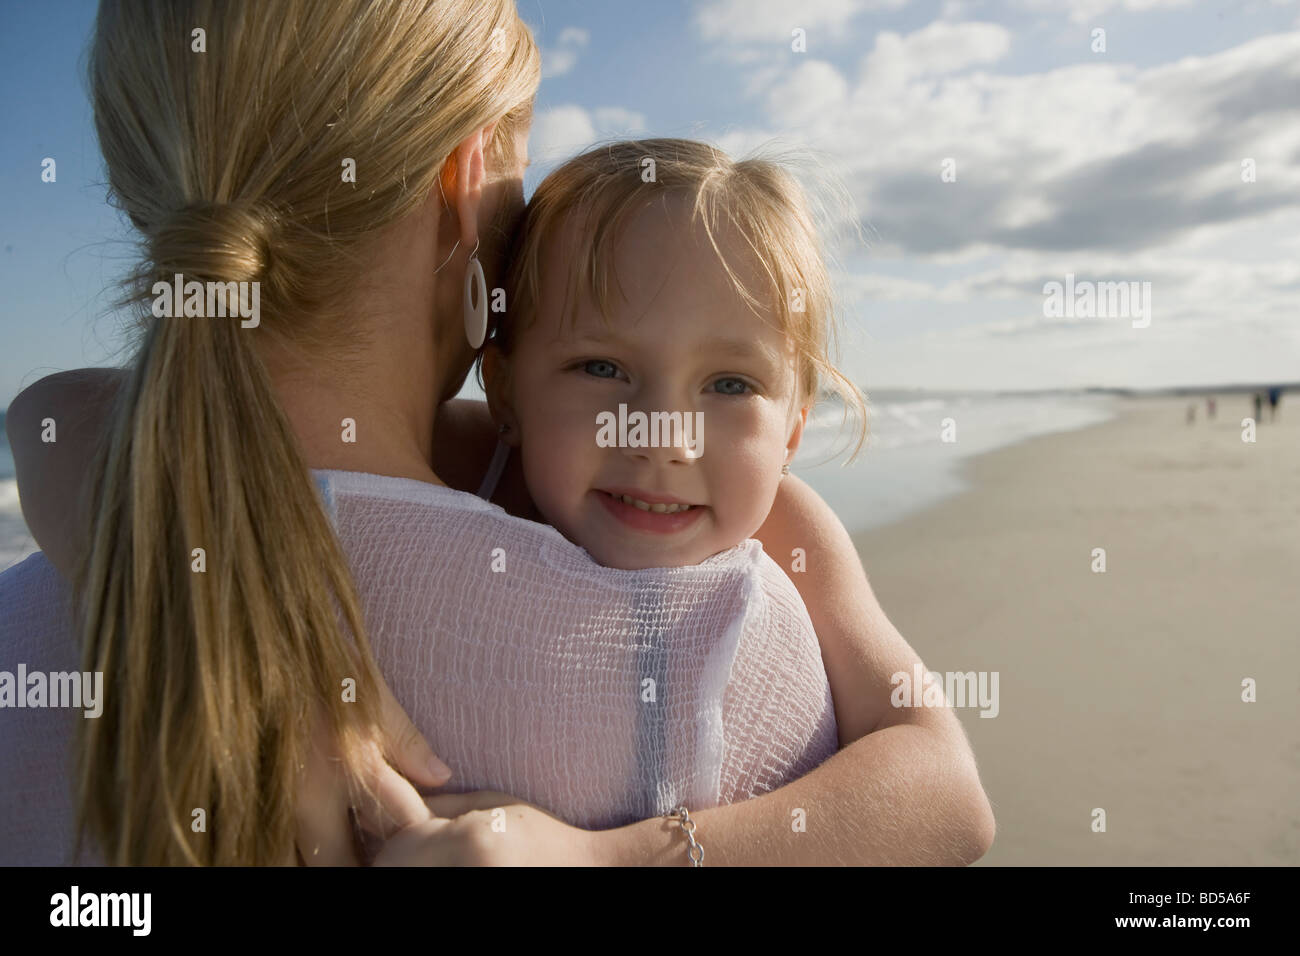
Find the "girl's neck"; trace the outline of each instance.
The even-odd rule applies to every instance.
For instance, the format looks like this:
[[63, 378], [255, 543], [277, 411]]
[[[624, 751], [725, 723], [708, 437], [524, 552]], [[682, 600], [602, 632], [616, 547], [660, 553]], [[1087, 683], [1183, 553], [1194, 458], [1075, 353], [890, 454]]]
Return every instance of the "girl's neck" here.
[[546, 518], [537, 509], [528, 491], [522, 468], [522, 451], [517, 447], [513, 447], [499, 480], [495, 491], [491, 497], [492, 502], [498, 504], [513, 516], [544, 524], [549, 524]]

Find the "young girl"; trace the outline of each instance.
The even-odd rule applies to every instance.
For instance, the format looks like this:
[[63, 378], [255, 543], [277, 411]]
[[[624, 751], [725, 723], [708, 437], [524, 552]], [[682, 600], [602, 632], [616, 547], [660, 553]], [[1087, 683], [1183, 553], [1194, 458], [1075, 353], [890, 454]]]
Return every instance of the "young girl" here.
[[[536, 515], [607, 567], [629, 569], [692, 565], [744, 542], [764, 523], [823, 381], [866, 421], [861, 395], [828, 359], [831, 295], [815, 232], [796, 182], [775, 163], [756, 159], [735, 164], [720, 151], [699, 142], [666, 139], [622, 142], [595, 148], [558, 168], [538, 188], [516, 240], [505, 309], [483, 354], [485, 389], [502, 437], [481, 493], [490, 493], [507, 461], [514, 466], [507, 479], [517, 497], [521, 480]], [[681, 422], [683, 427], [631, 430], [623, 425], [638, 414], [646, 422]], [[631, 438], [609, 448], [615, 421]]]

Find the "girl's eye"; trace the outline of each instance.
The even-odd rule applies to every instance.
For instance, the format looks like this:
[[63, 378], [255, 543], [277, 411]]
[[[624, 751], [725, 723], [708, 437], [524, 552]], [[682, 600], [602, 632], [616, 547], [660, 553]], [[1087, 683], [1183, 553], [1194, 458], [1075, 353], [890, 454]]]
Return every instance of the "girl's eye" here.
[[618, 370], [617, 366], [606, 360], [589, 360], [581, 364], [581, 366], [585, 372], [599, 378], [612, 378], [616, 377]]
[[735, 395], [745, 394], [745, 390], [751, 387], [744, 380], [737, 378], [723, 378], [714, 382], [715, 387], [720, 386], [724, 387], [718, 391], [722, 394]]
[[[619, 367], [611, 361], [600, 359], [579, 362], [574, 364], [573, 368], [580, 368], [587, 374], [597, 378], [608, 379], [618, 379], [620, 372]], [[749, 383], [743, 379], [731, 377], [716, 380], [713, 384], [719, 394], [732, 395], [743, 395], [753, 390]]]

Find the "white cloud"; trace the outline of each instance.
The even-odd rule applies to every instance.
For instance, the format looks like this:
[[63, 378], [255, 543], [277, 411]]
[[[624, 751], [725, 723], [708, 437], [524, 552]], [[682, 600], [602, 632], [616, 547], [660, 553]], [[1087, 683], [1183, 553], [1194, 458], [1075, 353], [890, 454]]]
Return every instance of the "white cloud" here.
[[[1300, 34], [1269, 35], [1212, 56], [1185, 59], [1144, 70], [1110, 61], [1070, 66], [1035, 75], [1001, 75], [982, 72], [937, 76], [934, 72], [998, 56], [1006, 41], [998, 32], [976, 32], [965, 46], [952, 42], [963, 26], [942, 25], [879, 43], [865, 58], [858, 76], [847, 79], [815, 60], [777, 75], [766, 95], [772, 136], [797, 128], [808, 142], [841, 158], [864, 215], [880, 229], [882, 242], [910, 255], [937, 255], [969, 248], [1036, 248], [1055, 254], [1074, 249], [1139, 247], [1164, 242], [1189, 229], [1247, 220], [1276, 208], [1295, 208], [1300, 194], [1300, 134], [1294, 90], [1300, 87]], [[1240, 160], [1253, 158], [1260, 173], [1256, 184], [1241, 183]], [[949, 156], [956, 161], [957, 182], [941, 182], [940, 162]], [[746, 139], [762, 139], [760, 130], [748, 130]]]
[[[836, 280], [850, 315], [875, 337], [853, 372], [875, 384], [1035, 386], [1097, 382], [1146, 385], [1274, 377], [1300, 359], [1300, 327], [1293, 304], [1300, 299], [1300, 163], [1300, 32], [1266, 35], [1211, 55], [1184, 58], [1143, 69], [1106, 58], [1033, 74], [1000, 74], [983, 68], [1009, 54], [1010, 36], [996, 25], [941, 23], [902, 36], [882, 33], [854, 73], [814, 60], [767, 72], [763, 100], [768, 122], [730, 131], [719, 143], [734, 154], [770, 137], [797, 136], [835, 159], [868, 225], [878, 230], [868, 255], [848, 253], [854, 270]], [[1152, 326], [1142, 330], [1109, 320], [1066, 322], [1042, 317], [1042, 284], [1070, 273], [1098, 281], [1151, 281]], [[956, 160], [957, 182], [942, 182], [940, 163], [946, 156]], [[1242, 182], [1240, 161], [1255, 160], [1257, 181]]]
[[791, 127], [802, 126], [811, 116], [839, 111], [846, 101], [849, 90], [847, 81], [832, 65], [820, 60], [804, 60], [781, 82], [770, 89], [767, 99], [768, 111], [771, 118], [781, 125]]
[[577, 62], [579, 51], [588, 44], [590, 36], [587, 30], [575, 27], [566, 27], [560, 33], [555, 47], [541, 47], [542, 77], [547, 78], [562, 75], [571, 71]]
[[639, 135], [646, 130], [646, 122], [643, 114], [617, 106], [608, 106], [589, 110], [574, 104], [564, 104], [541, 112], [535, 117], [530, 136], [529, 151], [535, 166], [542, 167], [556, 164], [578, 153], [601, 139]]
[[939, 13], [939, 19], [951, 21], [965, 19], [974, 7], [979, 4], [980, 0], [944, 0]]
[[901, 78], [954, 73], [971, 66], [997, 62], [1010, 50], [1011, 34], [1002, 26], [990, 23], [952, 23], [936, 21], [924, 28], [905, 36], [886, 30], [876, 35], [874, 48], [864, 63], [864, 69], [870, 77], [885, 79], [892, 87]]
[[551, 108], [541, 112], [535, 117], [530, 136], [529, 152], [534, 164], [539, 165], [573, 153], [596, 139], [595, 127], [590, 114], [586, 109], [576, 105], [565, 105]]
[[917, 302], [961, 302], [969, 295], [965, 289], [956, 283], [940, 286], [927, 281], [879, 273], [840, 273], [835, 276], [835, 287], [845, 303], [894, 301]]
[[585, 46], [589, 40], [589, 32], [585, 29], [571, 26], [563, 29], [560, 34], [557, 42], [562, 46], [568, 45], [581, 46]]
[[600, 136], [616, 136], [629, 137], [646, 133], [646, 117], [641, 113], [620, 107], [601, 107], [592, 111], [592, 122]]
[[811, 44], [823, 37], [835, 40], [840, 39], [849, 22], [863, 12], [898, 9], [906, 5], [909, 0], [804, 0], [794, 6], [786, 0], [709, 0], [697, 8], [695, 16], [696, 28], [705, 40], [726, 42], [734, 44], [755, 43], [789, 44], [792, 30], [797, 27], [806, 30]]
[[1189, 5], [1194, 0], [1017, 0], [1017, 5], [1039, 13], [1051, 13], [1064, 12], [1073, 23], [1086, 23], [1116, 8], [1129, 12], [1138, 13], [1162, 8], [1167, 9]]

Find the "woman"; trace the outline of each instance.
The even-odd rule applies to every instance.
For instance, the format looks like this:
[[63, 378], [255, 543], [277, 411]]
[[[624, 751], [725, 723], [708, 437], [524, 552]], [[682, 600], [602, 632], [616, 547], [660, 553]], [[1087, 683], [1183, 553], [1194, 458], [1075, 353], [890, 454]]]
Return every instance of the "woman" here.
[[[505, 237], [522, 208], [524, 145], [539, 68], [534, 43], [509, 2], [181, 4], [103, 3], [91, 63], [97, 125], [114, 197], [149, 242], [134, 301], [145, 302], [157, 276], [260, 284], [258, 322], [148, 321], [129, 375], [117, 386], [97, 485], [84, 514], [28, 515], [38, 539], [49, 521], [91, 525], [91, 547], [51, 558], [75, 570], [85, 606], [84, 671], [102, 671], [111, 688], [102, 719], [80, 722], [78, 787], [81, 815], [110, 862], [269, 863], [350, 859], [349, 805], [387, 842], [379, 859], [388, 862], [682, 862], [679, 838], [662, 818], [590, 834], [523, 803], [511, 809], [511, 840], [483, 844], [477, 815], [510, 800], [493, 792], [421, 799], [383, 758], [417, 784], [437, 786], [426, 748], [392, 702], [374, 665], [346, 564], [308, 476], [308, 468], [363, 472], [469, 488], [484, 472], [492, 428], [480, 406], [446, 400], [457, 393], [476, 353], [463, 324], [464, 277], [477, 257], [492, 287], [503, 273]], [[694, 813], [713, 862], [971, 862], [992, 840], [989, 808], [958, 721], [945, 709], [890, 710], [888, 676], [920, 662], [878, 608], [844, 528], [808, 487], [791, 478], [758, 537], [773, 555], [801, 546], [826, 574], [794, 576], [821, 641], [837, 704], [842, 750], [807, 777], [762, 798]], [[44, 381], [10, 407], [11, 439], [22, 468], [86, 447], [66, 415], [58, 443], [20, 452], [34, 437], [16, 428], [67, 397], [67, 381]], [[196, 808], [222, 822], [198, 852], [187, 836]], [[790, 828], [790, 806], [816, 807], [818, 824], [799, 840]], [[355, 674], [355, 705], [337, 706], [339, 673]]]

